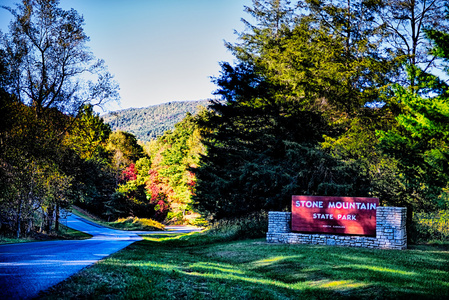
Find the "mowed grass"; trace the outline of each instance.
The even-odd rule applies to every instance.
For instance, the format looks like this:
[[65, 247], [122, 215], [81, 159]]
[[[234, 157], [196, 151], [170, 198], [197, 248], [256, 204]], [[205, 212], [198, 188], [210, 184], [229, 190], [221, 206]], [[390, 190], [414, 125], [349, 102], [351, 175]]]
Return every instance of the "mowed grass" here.
[[62, 239], [75, 240], [79, 240], [88, 239], [92, 237], [92, 235], [76, 230], [73, 229], [62, 224], [60, 224], [60, 229], [58, 233], [58, 237], [59, 237]]
[[449, 299], [449, 248], [447, 244], [430, 246], [415, 246], [405, 251], [387, 250], [377, 250], [305, 245], [267, 244], [263, 239], [223, 242], [214, 242], [199, 233], [181, 236], [162, 234], [155, 236], [148, 236], [142, 241], [134, 244], [72, 277], [41, 295], [42, 298], [51, 299], [250, 299], [443, 299]]
[[53, 240], [77, 240], [88, 239], [92, 237], [92, 236], [83, 232], [78, 231], [61, 224], [60, 225], [59, 231], [53, 230], [51, 234], [36, 233], [31, 236], [27, 237], [23, 237], [18, 239], [14, 237], [13, 238], [11, 233], [9, 236], [4, 236], [0, 235], [0, 245], [3, 244], [19, 243], [30, 242], [42, 241]]

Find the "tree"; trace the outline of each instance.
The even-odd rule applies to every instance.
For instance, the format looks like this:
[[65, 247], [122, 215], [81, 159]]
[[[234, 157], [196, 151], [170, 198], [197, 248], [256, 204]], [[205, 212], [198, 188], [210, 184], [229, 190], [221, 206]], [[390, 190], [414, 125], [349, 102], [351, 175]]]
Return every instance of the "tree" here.
[[[409, 65], [416, 66], [427, 72], [431, 70], [431, 68], [436, 66], [435, 61], [437, 57], [427, 51], [432, 45], [425, 35], [425, 29], [431, 28], [438, 31], [445, 32], [449, 31], [449, 22], [446, 16], [447, 11], [447, 1], [443, 0], [384, 0], [379, 2], [377, 7], [379, 10], [378, 19], [380, 24], [385, 28], [388, 34], [386, 40], [389, 46], [399, 53], [403, 53], [407, 55], [407, 61]], [[412, 76], [412, 86], [414, 79]]]
[[106, 149], [111, 131], [109, 125], [104, 123], [103, 119], [93, 111], [92, 105], [86, 105], [80, 111], [77, 117], [71, 120], [71, 125], [65, 137], [63, 142], [69, 149], [60, 155], [60, 159], [65, 173], [74, 177], [72, 197], [76, 204], [100, 215], [104, 213], [105, 207], [112, 198], [116, 187], [116, 173], [111, 165], [111, 153]]
[[[76, 204], [86, 209], [92, 213], [100, 216], [105, 215], [110, 211], [109, 207], [109, 203], [113, 202], [115, 193], [117, 186], [117, 174], [115, 168], [111, 165], [110, 161], [102, 158], [94, 157], [79, 161], [78, 167], [72, 169], [76, 175], [76, 184], [74, 187], [76, 192], [73, 196], [76, 200]], [[115, 208], [120, 211], [120, 207]]]
[[112, 154], [111, 164], [116, 174], [116, 185], [123, 181], [123, 171], [131, 164], [136, 162], [140, 158], [145, 156], [142, 146], [138, 144], [137, 140], [133, 134], [127, 132], [117, 131], [109, 135], [107, 143], [106, 150]]
[[[262, 210], [287, 208], [292, 194], [297, 193], [335, 195], [368, 195], [371, 191], [366, 172], [357, 161], [338, 156], [333, 156], [321, 148], [325, 136], [329, 139], [337, 140], [347, 134], [350, 127], [363, 114], [367, 120], [369, 115], [364, 105], [381, 100], [382, 90], [389, 82], [388, 73], [394, 73], [400, 62], [395, 58], [381, 55], [378, 49], [381, 36], [372, 20], [366, 5], [350, 5], [350, 9], [344, 6], [326, 6], [321, 2], [308, 3], [310, 10], [309, 14], [302, 14], [287, 1], [253, 1], [253, 8], [246, 8], [256, 20], [257, 25], [247, 24], [248, 30], [239, 35], [239, 43], [227, 46], [239, 60], [235, 66], [223, 62], [221, 75], [214, 80], [219, 87], [218, 93], [226, 102], [212, 105], [212, 112], [201, 122], [207, 153], [202, 159], [196, 172], [198, 179], [195, 199], [199, 208], [216, 218], [224, 218]], [[322, 16], [324, 10], [327, 17]]]
[[[119, 188], [123, 195], [128, 196], [131, 192], [144, 187], [146, 192], [147, 203], [155, 208], [152, 217], [175, 223], [180, 223], [189, 222], [199, 216], [193, 210], [192, 196], [195, 191], [195, 184], [196, 178], [191, 169], [197, 166], [200, 154], [204, 152], [204, 148], [200, 140], [199, 128], [196, 123], [196, 116], [187, 113], [184, 119], [180, 122], [176, 124], [174, 130], [168, 130], [156, 140], [146, 143], [145, 148], [146, 153], [150, 158], [144, 157], [139, 159], [134, 165], [132, 164], [125, 169], [124, 174], [127, 179], [126, 183], [121, 184]], [[202, 110], [200, 114], [205, 113]], [[129, 200], [133, 197], [128, 197]]]
[[[17, 236], [39, 229], [50, 232], [54, 224], [58, 230], [60, 209], [68, 206], [75, 200], [81, 202], [87, 199], [91, 202], [97, 197], [103, 199], [98, 202], [100, 206], [111, 197], [116, 186], [114, 174], [106, 160], [109, 159], [105, 146], [110, 130], [93, 111], [92, 107], [83, 104], [100, 104], [108, 99], [118, 98], [117, 87], [101, 61], [96, 61], [86, 47], [87, 37], [83, 31], [83, 19], [74, 10], [66, 11], [58, 8], [59, 1], [51, 0], [24, 1], [14, 9], [6, 8], [15, 16], [10, 25], [10, 32], [0, 37], [0, 179], [2, 183], [0, 197], [0, 221], [10, 230], [14, 230]], [[97, 79], [95, 83], [85, 80], [87, 73]], [[74, 117], [79, 113], [79, 118]]]
[[107, 143], [106, 149], [112, 153], [114, 158], [113, 159], [115, 165], [118, 169], [122, 170], [132, 163], [134, 163], [140, 158], [144, 156], [144, 152], [142, 146], [138, 144], [136, 137], [132, 134], [127, 132], [117, 131], [110, 134]]
[[[1, 45], [5, 55], [6, 66], [13, 80], [6, 91], [16, 96], [22, 102], [33, 107], [36, 111], [37, 116], [42, 117], [44, 109], [55, 108], [63, 112], [75, 115], [84, 104], [89, 103], [100, 105], [109, 100], [118, 98], [118, 85], [114, 82], [111, 74], [106, 71], [103, 61], [95, 59], [85, 46], [88, 39], [83, 30], [84, 19], [73, 9], [66, 11], [58, 7], [59, 0], [26, 0], [15, 8], [3, 7], [12, 13], [14, 18], [10, 25], [10, 33], [2, 36]], [[96, 78], [96, 82], [83, 80], [87, 73]]]
[[109, 137], [112, 132], [109, 125], [105, 123], [102, 118], [100, 118], [99, 114], [94, 113], [92, 105], [83, 106], [78, 113], [78, 117], [74, 119], [66, 139], [66, 141], [78, 154], [81, 158], [86, 159], [95, 157], [102, 158], [107, 157], [106, 148], [107, 142]]
[[[416, 86], [408, 89], [401, 86], [396, 86], [395, 94], [397, 101], [403, 105], [403, 113], [397, 116], [398, 126], [388, 131], [380, 131], [380, 147], [384, 152], [398, 160], [398, 165], [403, 183], [406, 188], [406, 197], [403, 203], [416, 211], [426, 211], [447, 208], [449, 204], [448, 198], [449, 166], [449, 86], [439, 78], [424, 71], [415, 66], [410, 66], [411, 77], [415, 78]], [[426, 34], [434, 46], [431, 53], [440, 57], [447, 63], [449, 59], [447, 51], [449, 43], [449, 33], [428, 28]]]
[[295, 101], [304, 109], [317, 109], [335, 114], [340, 119], [340, 113], [353, 114], [366, 104], [381, 101], [381, 89], [388, 85], [404, 58], [396, 57], [382, 51], [382, 27], [377, 24], [371, 10], [374, 4], [370, 2], [332, 1], [308, 1], [298, 4], [297, 8], [292, 8], [288, 1], [253, 1], [254, 9], [247, 8], [258, 24], [252, 25], [246, 22], [249, 30], [239, 35], [241, 42], [234, 45], [228, 43], [227, 46], [239, 60], [250, 65], [254, 72], [275, 86], [279, 92], [273, 95], [275, 101]]
[[7, 113], [4, 120], [7, 125], [0, 130], [0, 172], [3, 185], [0, 197], [0, 207], [1, 219], [9, 224], [9, 229], [15, 228], [17, 238], [24, 232], [29, 233], [37, 224], [46, 222], [47, 226], [42, 226], [46, 231], [50, 231], [54, 212], [69, 202], [67, 196], [70, 192], [73, 178], [62, 170], [63, 164], [58, 159], [65, 150], [59, 134], [60, 126], [67, 120], [60, 114], [50, 111], [46, 119], [52, 122], [44, 122], [36, 117], [33, 109], [8, 97], [2, 97], [2, 107]]
[[197, 209], [213, 219], [233, 218], [264, 210], [283, 210], [289, 208], [292, 194], [327, 195], [364, 195], [368, 193], [366, 180], [359, 173], [357, 165], [343, 162], [336, 159], [320, 150], [321, 133], [327, 128], [326, 123], [319, 115], [311, 112], [297, 111], [286, 116], [278, 111], [243, 106], [234, 103], [229, 105], [213, 106], [214, 112], [203, 121], [199, 121], [203, 131], [203, 142], [206, 147], [206, 155], [202, 156], [198, 167], [194, 171], [197, 177], [196, 193], [194, 197]]
[[205, 150], [201, 142], [198, 127], [195, 121], [195, 117], [188, 112], [184, 119], [175, 125], [175, 129], [167, 132], [157, 140], [163, 145], [161, 149], [161, 160], [158, 166], [154, 163], [154, 167], [158, 170], [160, 177], [165, 178], [168, 185], [173, 191], [172, 196], [168, 199], [170, 207], [169, 217], [174, 221], [185, 221], [187, 216], [191, 214], [193, 210], [192, 203], [192, 196], [194, 193], [195, 182], [196, 178], [191, 169], [197, 166], [201, 155]]

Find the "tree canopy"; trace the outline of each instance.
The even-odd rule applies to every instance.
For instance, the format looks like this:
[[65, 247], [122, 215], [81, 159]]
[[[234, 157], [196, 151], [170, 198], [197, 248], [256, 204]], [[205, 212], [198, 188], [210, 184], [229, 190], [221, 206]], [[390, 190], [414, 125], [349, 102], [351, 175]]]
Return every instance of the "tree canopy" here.
[[0, 197], [0, 226], [3, 231], [15, 231], [17, 236], [37, 230], [49, 232], [54, 228], [58, 230], [60, 211], [75, 202], [90, 201], [95, 197], [109, 197], [115, 190], [114, 172], [110, 172], [108, 160], [109, 156], [104, 144], [112, 131], [92, 110], [92, 105], [97, 105], [106, 101], [118, 99], [118, 87], [100, 59], [96, 60], [85, 44], [89, 40], [83, 30], [84, 20], [74, 9], [66, 11], [58, 7], [60, 1], [52, 0], [23, 1], [14, 8], [5, 7], [13, 16], [8, 32], [0, 35], [0, 113], [1, 117], [0, 138], [0, 178], [2, 183]]
[[[49, 232], [58, 221], [61, 209], [74, 203], [108, 220], [130, 216], [152, 218], [163, 222], [196, 224], [203, 217], [213, 221], [251, 215], [270, 210], [289, 210], [292, 195], [379, 196], [382, 205], [406, 206], [409, 213], [447, 209], [449, 205], [449, 127], [449, 85], [435, 73], [435, 69], [448, 70], [449, 38], [445, 1], [325, 1], [254, 0], [253, 5], [244, 9], [252, 16], [251, 22], [244, 20], [246, 30], [238, 34], [238, 42], [225, 44], [235, 57], [234, 63], [221, 62], [221, 74], [211, 79], [217, 86], [216, 96], [221, 97], [196, 114], [174, 111], [168, 119], [184, 118], [170, 130], [150, 138], [148, 129], [139, 129], [147, 139], [145, 143], [129, 132], [113, 129], [92, 109], [96, 105], [117, 97], [118, 87], [102, 62], [95, 59], [86, 46], [88, 39], [83, 30], [83, 19], [75, 10], [63, 11], [56, 0], [27, 0], [13, 8], [7, 8], [14, 16], [9, 32], [0, 36], [0, 229], [22, 235], [34, 230]], [[160, 122], [152, 113], [159, 109], [164, 116], [173, 104], [145, 109], [141, 115], [133, 108], [116, 114], [109, 121], [119, 127], [129, 120]], [[192, 103], [185, 103], [181, 108], [191, 107]]]
[[[398, 165], [406, 191], [404, 198], [418, 210], [432, 210], [448, 208], [449, 158], [449, 86], [437, 77], [413, 66], [408, 70], [416, 79], [417, 86], [408, 89], [397, 85], [395, 91], [395, 96], [403, 107], [403, 112], [396, 117], [398, 126], [388, 131], [379, 131], [380, 146], [384, 151], [399, 161]], [[447, 50], [449, 43], [449, 33], [433, 29], [425, 31], [429, 39], [434, 43], [431, 53], [444, 60], [447, 64], [449, 57]]]
[[[113, 77], [105, 68], [104, 61], [96, 59], [88, 49], [86, 44], [89, 39], [83, 30], [84, 20], [74, 9], [66, 11], [58, 7], [59, 0], [25, 0], [15, 8], [5, 7], [14, 17], [9, 27], [9, 33], [1, 35], [1, 45], [6, 66], [11, 77], [11, 81], [6, 90], [22, 102], [33, 107], [38, 115], [43, 115], [43, 110], [49, 108], [55, 108], [64, 113], [75, 114], [86, 104], [100, 105], [109, 100], [118, 100], [118, 85], [113, 81]], [[89, 74], [94, 80], [86, 79]]]
[[[423, 29], [435, 27], [445, 31], [446, 22], [440, 2], [330, 1], [298, 1], [293, 4], [281, 0], [256, 1], [245, 10], [253, 16], [254, 24], [244, 21], [247, 27], [235, 44], [226, 43], [236, 58], [235, 65], [223, 61], [221, 75], [213, 79], [218, 87], [216, 94], [223, 97], [226, 103], [215, 103], [207, 116], [200, 120], [207, 152], [203, 157], [197, 170], [198, 183], [195, 199], [199, 209], [217, 219], [269, 209], [288, 209], [291, 195], [297, 193], [303, 194], [377, 196], [381, 197], [381, 203], [397, 205], [406, 204], [417, 208], [429, 207], [431, 197], [443, 197], [439, 192], [429, 193], [433, 185], [419, 177], [416, 181], [425, 186], [427, 198], [420, 198], [418, 206], [402, 197], [410, 191], [402, 179], [406, 162], [380, 148], [378, 132], [395, 131], [402, 122], [414, 115], [408, 101], [398, 94], [400, 83], [414, 95], [430, 92], [430, 81], [434, 92], [444, 86], [441, 81], [429, 80], [419, 66], [436, 66], [436, 54], [442, 51], [442, 47], [427, 52], [424, 46], [430, 44], [423, 39]], [[435, 175], [436, 165], [441, 165], [442, 153], [428, 144], [433, 155], [427, 168], [429, 179]], [[432, 124], [444, 133], [444, 106], [439, 105], [441, 125]], [[437, 112], [435, 98], [424, 98], [427, 108], [432, 102], [433, 112]], [[438, 180], [441, 186], [448, 183], [442, 171]], [[405, 70], [409, 71], [408, 81], [404, 79]]]

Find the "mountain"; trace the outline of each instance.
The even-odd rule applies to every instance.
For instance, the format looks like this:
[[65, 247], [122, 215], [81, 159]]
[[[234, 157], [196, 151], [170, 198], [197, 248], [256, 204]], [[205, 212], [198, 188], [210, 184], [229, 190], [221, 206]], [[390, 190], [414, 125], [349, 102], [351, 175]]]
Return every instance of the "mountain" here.
[[209, 100], [200, 100], [196, 101], [177, 101], [141, 108], [132, 108], [111, 112], [101, 116], [104, 120], [104, 122], [109, 124], [113, 131], [118, 130], [125, 131], [134, 134], [139, 141], [149, 141], [156, 138], [164, 133], [165, 131], [173, 129], [175, 124], [182, 120], [185, 116], [187, 112], [194, 114], [198, 112], [201, 107], [206, 107], [210, 104]]

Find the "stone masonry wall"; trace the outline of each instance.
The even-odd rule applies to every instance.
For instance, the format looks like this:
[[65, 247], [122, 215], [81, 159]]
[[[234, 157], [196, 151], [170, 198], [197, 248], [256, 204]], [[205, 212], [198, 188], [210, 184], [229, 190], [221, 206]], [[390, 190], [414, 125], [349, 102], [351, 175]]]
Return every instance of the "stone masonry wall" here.
[[355, 236], [351, 236], [324, 234], [297, 233], [291, 232], [291, 212], [269, 212], [269, 220], [267, 238], [267, 242], [272, 243], [310, 244], [343, 246], [352, 247], [359, 247], [385, 249], [395, 249], [402, 250], [407, 248], [406, 223], [406, 208], [400, 207], [378, 207], [376, 213], [376, 237]]

